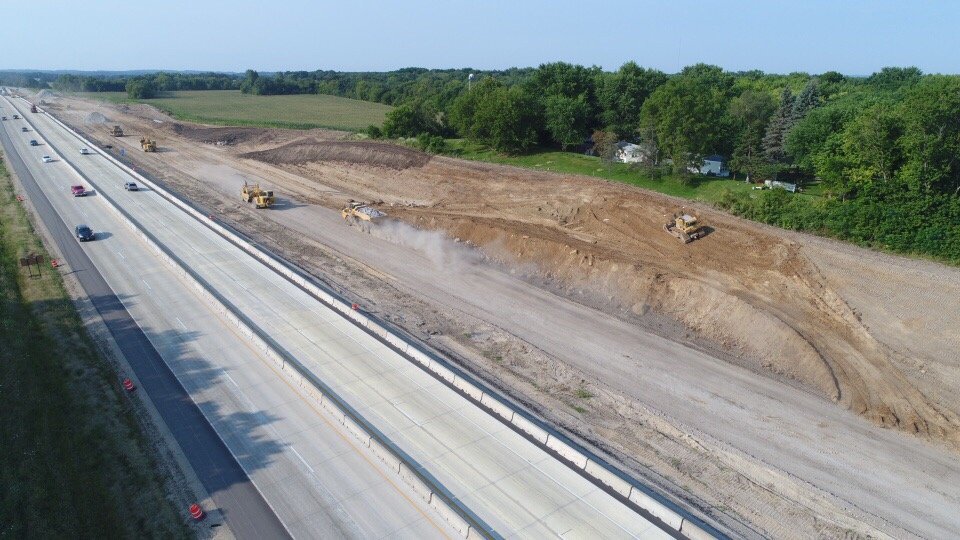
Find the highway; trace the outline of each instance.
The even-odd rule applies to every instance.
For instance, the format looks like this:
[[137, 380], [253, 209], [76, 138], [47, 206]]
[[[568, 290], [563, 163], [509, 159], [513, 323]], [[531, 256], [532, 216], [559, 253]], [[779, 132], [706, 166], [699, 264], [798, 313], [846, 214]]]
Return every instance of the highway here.
[[[268, 504], [293, 536], [438, 536], [451, 534], [437, 515], [311, 405], [230, 329], [108, 210], [103, 199], [109, 197], [166, 248], [333, 391], [491, 529], [503, 537], [664, 538], [672, 536], [618, 498], [332, 310], [153, 191], [127, 192], [122, 185], [132, 177], [99, 154], [79, 155], [83, 143], [44, 114], [31, 114], [21, 101], [15, 105], [38, 130], [38, 134], [13, 132], [23, 121], [3, 126], [54, 208], [67, 224], [85, 222], [101, 233], [101, 238], [82, 247], [239, 461]], [[66, 165], [73, 164], [96, 195], [77, 199], [69, 196], [69, 186], [79, 181]], [[47, 144], [31, 149], [26, 142], [40, 134]], [[45, 165], [39, 158], [57, 153], [59, 160]]]
[[[141, 241], [119, 223], [96, 193], [80, 198], [70, 197], [69, 186], [80, 182], [63, 160], [41, 164], [41, 155], [57, 156], [42, 133], [20, 132], [24, 120], [3, 121], [4, 144], [14, 169], [27, 187], [40, 187], [26, 193], [63, 249], [68, 271], [76, 274], [135, 370], [141, 393], [147, 391], [208, 492], [232, 531], [240, 538], [417, 536], [427, 538], [450, 537], [457, 534], [408, 493], [406, 487], [360, 450], [350, 435], [292, 391], [263, 358], [245, 344]], [[86, 222], [99, 234], [97, 240], [80, 245], [71, 235], [74, 225]], [[29, 139], [40, 139], [41, 146], [29, 147]], [[3, 103], [5, 113], [11, 109], [9, 102]], [[41, 115], [32, 115], [27, 119], [37, 121]]]

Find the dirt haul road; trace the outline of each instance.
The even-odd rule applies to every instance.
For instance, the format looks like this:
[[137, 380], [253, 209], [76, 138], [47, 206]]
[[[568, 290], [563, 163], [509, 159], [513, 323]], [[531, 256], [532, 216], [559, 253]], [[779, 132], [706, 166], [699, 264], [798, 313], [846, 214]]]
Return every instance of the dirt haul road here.
[[[960, 528], [957, 391], [960, 386], [959, 273], [956, 269], [869, 252], [843, 244], [776, 230], [699, 208], [715, 232], [685, 247], [660, 229], [678, 202], [662, 196], [589, 178], [556, 175], [429, 156], [387, 144], [347, 140], [342, 133], [204, 127], [174, 122], [147, 106], [120, 107], [58, 97], [52, 105], [55, 114], [98, 139], [119, 146], [145, 170], [329, 282], [338, 284], [368, 307], [455, 358], [567, 432], [702, 511], [728, 531], [739, 536], [953, 536]], [[366, 233], [344, 226], [334, 209], [350, 198], [385, 201], [381, 208], [399, 221]], [[243, 180], [257, 181], [281, 196], [276, 211], [255, 211], [238, 200]], [[141, 154], [137, 141], [142, 133], [159, 139], [160, 153]], [[112, 139], [106, 129], [116, 122], [134, 136]]]

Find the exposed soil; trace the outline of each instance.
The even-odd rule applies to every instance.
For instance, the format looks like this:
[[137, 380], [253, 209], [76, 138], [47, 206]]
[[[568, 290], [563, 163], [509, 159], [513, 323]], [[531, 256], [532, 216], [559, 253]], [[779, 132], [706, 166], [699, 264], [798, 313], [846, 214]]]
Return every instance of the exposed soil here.
[[[661, 229], [682, 201], [607, 181], [435, 157], [386, 143], [350, 140], [342, 132], [210, 127], [173, 122], [147, 106], [119, 107], [62, 98], [53, 107], [60, 117], [104, 142], [126, 147], [138, 166], [334, 286], [449, 355], [538, 414], [737, 536], [931, 536], [960, 524], [943, 517], [960, 506], [960, 496], [934, 484], [960, 478], [954, 455], [960, 440], [960, 338], [955, 330], [960, 324], [960, 270], [871, 252], [840, 243], [777, 230], [692, 204], [712, 232], [685, 246]], [[398, 223], [363, 235], [344, 230], [333, 210], [350, 199], [375, 200]], [[277, 189], [281, 200], [275, 211], [257, 212], [239, 203], [236, 191], [246, 177]], [[154, 136], [173, 151], [150, 156], [138, 152], [135, 137], [110, 138], [105, 129], [120, 122], [127, 132]], [[902, 510], [908, 496], [890, 497], [889, 485], [915, 489], [920, 510]], [[104, 114], [108, 126], [82, 125], [91, 112]], [[910, 434], [910, 438], [845, 415], [846, 408], [876, 425]], [[514, 307], [489, 300], [497, 294], [516, 301]], [[681, 344], [680, 350], [650, 336]], [[701, 408], [682, 416], [685, 405]]]
[[301, 139], [271, 149], [244, 153], [238, 156], [276, 165], [299, 165], [318, 162], [330, 162], [362, 165], [368, 167], [382, 167], [398, 170], [423, 167], [430, 161], [431, 156], [422, 152], [392, 144], [370, 141], [331, 141], [312, 139]]

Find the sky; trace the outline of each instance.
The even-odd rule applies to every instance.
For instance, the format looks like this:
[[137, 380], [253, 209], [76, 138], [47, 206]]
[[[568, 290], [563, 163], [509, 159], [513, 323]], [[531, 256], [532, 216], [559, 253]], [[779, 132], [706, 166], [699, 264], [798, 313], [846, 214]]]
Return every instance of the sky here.
[[565, 1], [404, 0], [378, 2], [359, 0], [280, 0], [256, 2], [244, 0], [146, 0], [48, 0], [42, 3], [20, 1], [0, 3], [0, 68], [103, 70], [150, 69], [232, 71], [279, 71], [294, 70], [385, 71], [403, 67], [500, 69], [563, 61], [614, 70], [627, 61], [673, 73], [687, 65], [705, 61], [732, 71], [754, 69], [777, 73], [838, 71], [848, 75], [867, 75], [886, 66], [916, 66], [928, 73], [960, 73], [960, 1], [910, 0], [675, 0]]

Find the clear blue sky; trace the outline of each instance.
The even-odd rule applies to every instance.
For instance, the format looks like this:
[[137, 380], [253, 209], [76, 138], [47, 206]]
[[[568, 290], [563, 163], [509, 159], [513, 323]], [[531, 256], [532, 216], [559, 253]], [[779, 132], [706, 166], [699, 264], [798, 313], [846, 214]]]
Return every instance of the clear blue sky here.
[[775, 72], [838, 70], [846, 74], [869, 74], [884, 66], [918, 66], [925, 72], [960, 73], [960, 1], [894, 0], [715, 0], [525, 1], [446, 1], [280, 0], [257, 2], [242, 0], [108, 0], [27, 2], [20, 0], [0, 5], [0, 68], [115, 70], [125, 69], [262, 70], [389, 70], [407, 66], [497, 68], [532, 66], [558, 60], [615, 69], [628, 59], [672, 73], [684, 65], [705, 61], [731, 70], [754, 69]]

